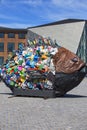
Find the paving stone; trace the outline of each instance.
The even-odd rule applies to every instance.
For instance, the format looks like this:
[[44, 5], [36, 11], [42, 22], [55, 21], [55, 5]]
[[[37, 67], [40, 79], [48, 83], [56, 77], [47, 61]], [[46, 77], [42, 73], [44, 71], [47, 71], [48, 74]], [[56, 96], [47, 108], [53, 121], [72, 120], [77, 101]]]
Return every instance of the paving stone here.
[[52, 98], [44, 100], [43, 98], [29, 97], [18, 97], [8, 98], [12, 96], [12, 93], [8, 87], [7, 88], [3, 82], [0, 82], [0, 130], [87, 130], [87, 78], [84, 78], [84, 79], [79, 86], [75, 88], [71, 91], [69, 92], [63, 97]]

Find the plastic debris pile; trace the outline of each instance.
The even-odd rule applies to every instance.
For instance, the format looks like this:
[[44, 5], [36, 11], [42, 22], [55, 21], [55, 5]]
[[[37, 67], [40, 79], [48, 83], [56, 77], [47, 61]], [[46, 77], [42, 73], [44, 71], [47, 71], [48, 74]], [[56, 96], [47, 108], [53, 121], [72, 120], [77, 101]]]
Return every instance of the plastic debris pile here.
[[49, 72], [55, 73], [55, 68], [53, 64], [52, 57], [58, 50], [58, 46], [56, 42], [57, 41], [53, 41], [49, 38], [41, 38], [31, 41], [29, 39], [26, 45], [22, 44], [20, 44], [18, 50], [14, 51], [13, 54], [8, 56], [8, 60], [6, 62], [3, 66], [2, 71], [2, 75], [3, 79], [7, 85], [11, 85], [9, 86], [14, 87], [26, 89], [35, 89], [33, 90], [39, 89], [37, 90], [44, 89], [53, 89], [52, 84], [52, 82], [48, 80], [47, 76]]

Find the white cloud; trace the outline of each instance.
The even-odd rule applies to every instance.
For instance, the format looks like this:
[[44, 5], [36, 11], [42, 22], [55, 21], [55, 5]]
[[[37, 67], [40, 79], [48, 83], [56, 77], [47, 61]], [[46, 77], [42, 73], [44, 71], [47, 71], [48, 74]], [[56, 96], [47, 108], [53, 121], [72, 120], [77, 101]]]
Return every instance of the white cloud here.
[[25, 28], [30, 27], [35, 25], [29, 24], [17, 23], [0, 23], [0, 26], [3, 27], [16, 28]]
[[47, 16], [48, 19], [52, 21], [58, 20], [56, 21], [63, 19], [67, 18], [67, 16], [66, 18], [64, 13], [63, 15], [56, 13], [58, 14], [54, 13], [49, 13]]
[[[3, 10], [6, 8], [6, 12], [7, 10], [8, 12], [9, 13], [6, 13], [10, 15], [5, 15], [5, 13], [1, 13], [0, 11], [0, 19], [9, 21], [8, 20], [14, 21], [14, 23], [8, 24], [0, 24], [3, 26], [19, 28], [24, 28], [28, 27], [33, 26], [35, 25], [32, 25], [32, 22], [37, 24], [39, 23], [41, 24], [45, 22], [45, 23], [49, 21], [49, 22], [56, 21], [69, 18], [83, 18], [83, 19], [87, 17], [86, 15], [87, 9], [86, 4], [87, 6], [87, 1], [85, 0], [66, 0], [68, 1], [62, 0], [2, 0], [3, 5], [0, 6], [0, 7]], [[31, 24], [20, 24], [26, 22], [28, 22], [26, 21], [31, 21]], [[9, 12], [11, 12], [9, 10], [13, 11], [13, 13], [12, 15], [12, 11], [10, 14]], [[35, 19], [35, 20], [32, 19], [36, 18]], [[37, 8], [34, 8], [35, 7]]]
[[62, 0], [52, 0], [52, 3], [56, 5], [57, 6], [70, 5], [72, 4], [74, 0], [66, 0], [68, 1]]
[[[66, 0], [68, 1], [62, 0], [51, 0], [50, 4], [49, 8], [50, 7], [48, 11], [47, 10], [46, 18], [52, 21], [56, 21], [69, 18], [72, 18], [85, 19], [87, 18], [86, 14], [87, 10], [87, 1], [86, 0], [80, 1], [82, 0]], [[42, 17], [44, 17], [43, 15]]]
[[[66, 19], [72, 18], [71, 19], [73, 18], [78, 19], [87, 19], [86, 13], [83, 12], [85, 11], [81, 12], [83, 11], [76, 11], [78, 12], [74, 11], [71, 12], [63, 11], [59, 13], [55, 12], [49, 12], [46, 16], [48, 17], [46, 18], [50, 20], [48, 21], [56, 21]], [[84, 15], [82, 14], [84, 13]]]
[[9, 4], [7, 5], [11, 4], [9, 5], [22, 4], [27, 4], [33, 6], [37, 6], [42, 4], [42, 0], [37, 0], [39, 1], [35, 0], [13, 0], [15, 1], [11, 0], [2, 0], [1, 3], [4, 4]]
[[18, 20], [22, 20], [18, 17], [16, 16], [11, 16], [3, 14], [0, 14], [0, 19], [11, 20], [16, 20], [14, 19]]
[[35, 0], [27, 0], [23, 1], [20, 1], [23, 3], [33, 5], [41, 5], [42, 4], [42, 0], [37, 0], [39, 1]]
[[79, 8], [84, 8], [82, 9], [86, 8], [87, 10], [87, 1], [85, 0], [80, 1], [82, 0], [66, 0], [68, 1], [62, 0], [51, 0], [51, 4], [54, 4], [56, 6], [63, 7], [67, 8], [65, 7], [70, 8], [68, 7], [72, 8], [76, 8], [74, 9]]

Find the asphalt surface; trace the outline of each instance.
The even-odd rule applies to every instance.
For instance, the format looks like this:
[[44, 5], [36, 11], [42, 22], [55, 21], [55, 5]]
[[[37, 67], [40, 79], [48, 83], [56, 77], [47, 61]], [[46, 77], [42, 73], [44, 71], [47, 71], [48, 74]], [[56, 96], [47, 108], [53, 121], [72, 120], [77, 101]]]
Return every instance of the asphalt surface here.
[[12, 97], [12, 93], [9, 88], [7, 88], [3, 82], [0, 82], [0, 130], [87, 130], [87, 78], [83, 78], [85, 79], [80, 83], [81, 84], [69, 92], [63, 97], [60, 97], [47, 99], [32, 97]]

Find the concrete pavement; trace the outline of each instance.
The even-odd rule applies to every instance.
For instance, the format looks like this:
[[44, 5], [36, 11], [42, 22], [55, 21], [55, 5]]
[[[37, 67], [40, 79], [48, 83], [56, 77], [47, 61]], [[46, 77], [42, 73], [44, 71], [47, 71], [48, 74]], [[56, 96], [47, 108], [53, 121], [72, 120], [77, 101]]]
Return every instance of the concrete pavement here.
[[87, 130], [87, 78], [83, 78], [85, 79], [80, 83], [80, 85], [69, 92], [64, 97], [56, 98], [52, 98], [45, 100], [42, 98], [24, 97], [18, 97], [8, 98], [12, 96], [12, 94], [9, 88], [8, 89], [2, 81], [0, 84], [0, 130]]

